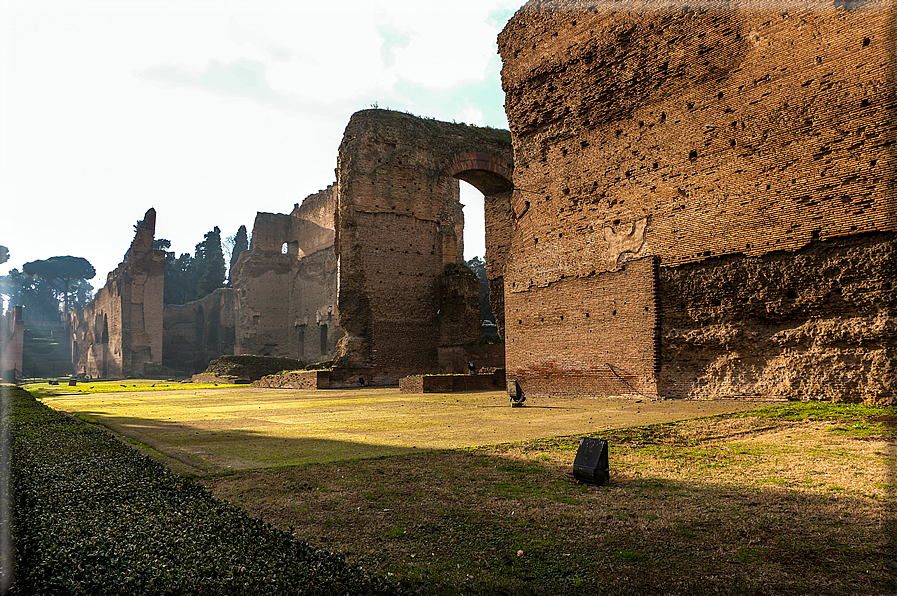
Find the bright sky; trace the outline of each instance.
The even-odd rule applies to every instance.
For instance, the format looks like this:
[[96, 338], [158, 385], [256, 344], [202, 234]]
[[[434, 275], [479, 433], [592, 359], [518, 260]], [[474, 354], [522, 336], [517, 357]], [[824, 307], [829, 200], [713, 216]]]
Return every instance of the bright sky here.
[[[0, 275], [33, 260], [68, 254], [87, 258], [98, 271], [92, 285], [102, 288], [107, 273], [116, 267], [133, 238], [133, 225], [151, 206], [157, 210], [156, 237], [170, 239], [175, 253], [190, 252], [216, 224], [227, 238], [243, 223], [250, 231], [257, 211], [288, 213], [296, 202], [334, 182], [338, 146], [351, 113], [376, 105], [444, 120], [507, 128], [495, 37], [524, 0], [342, 0], [335, 2], [252, 0], [3, 0], [0, 7], [0, 244], [9, 247], [11, 260], [0, 266]], [[467, 224], [465, 232], [466, 257], [484, 254], [481, 195], [462, 182]]]

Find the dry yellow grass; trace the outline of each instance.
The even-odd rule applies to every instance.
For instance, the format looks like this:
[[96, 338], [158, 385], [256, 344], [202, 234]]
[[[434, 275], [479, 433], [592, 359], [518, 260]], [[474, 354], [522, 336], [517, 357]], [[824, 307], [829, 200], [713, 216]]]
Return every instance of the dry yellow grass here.
[[[504, 394], [403, 395], [391, 390], [314, 391], [228, 389], [44, 398], [45, 403], [101, 423], [164, 452], [180, 469], [200, 473], [211, 492], [321, 547], [342, 552], [364, 566], [399, 577], [413, 591], [430, 594], [895, 594], [895, 463], [897, 459], [893, 411], [857, 406], [790, 404], [746, 412], [756, 403], [568, 399], [536, 400], [527, 408], [509, 408]], [[577, 485], [569, 476], [579, 435], [595, 433], [610, 440], [611, 482], [599, 488]]]
[[390, 388], [315, 391], [247, 388], [194, 389], [45, 396], [42, 401], [52, 407], [98, 423], [153, 448], [168, 457], [166, 463], [183, 472], [200, 475], [211, 472], [308, 464], [409, 453], [417, 450], [461, 448], [524, 439], [595, 432], [609, 428], [661, 422], [747, 409], [757, 404], [733, 401], [657, 401], [622, 399], [532, 399], [525, 408], [510, 408], [507, 396], [501, 392], [409, 395]]

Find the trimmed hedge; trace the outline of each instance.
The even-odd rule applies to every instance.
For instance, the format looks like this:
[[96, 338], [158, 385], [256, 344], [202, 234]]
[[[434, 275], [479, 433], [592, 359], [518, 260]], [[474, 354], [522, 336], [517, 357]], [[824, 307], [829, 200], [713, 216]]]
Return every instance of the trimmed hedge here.
[[12, 476], [16, 577], [11, 594], [382, 594], [400, 593], [397, 586], [348, 563], [336, 554], [314, 548], [286, 533], [248, 516], [245, 511], [212, 497], [203, 487], [191, 479], [180, 477], [115, 439], [105, 431], [47, 408], [22, 389], [3, 387], [5, 401], [12, 400], [11, 432], [13, 448]]

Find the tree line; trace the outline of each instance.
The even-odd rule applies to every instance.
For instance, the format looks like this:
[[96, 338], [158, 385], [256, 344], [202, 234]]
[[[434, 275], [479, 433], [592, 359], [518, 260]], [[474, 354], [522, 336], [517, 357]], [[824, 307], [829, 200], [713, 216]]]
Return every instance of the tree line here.
[[[168, 239], [158, 239], [154, 241], [154, 249], [165, 251], [165, 287], [163, 300], [165, 304], [182, 304], [205, 297], [217, 289], [231, 284], [231, 273], [241, 252], [250, 249], [250, 240], [245, 225], [241, 225], [235, 235], [226, 239], [222, 242], [220, 229], [217, 227], [205, 234], [204, 239], [195, 246], [194, 254], [182, 253], [176, 257], [175, 252], [167, 250], [172, 246]], [[225, 263], [224, 246], [229, 247], [231, 256], [229, 264]]]
[[[25, 319], [31, 321], [60, 322], [61, 316], [76, 308], [83, 308], [92, 299], [93, 287], [88, 281], [97, 275], [94, 268], [85, 258], [70, 256], [57, 256], [48, 259], [32, 261], [24, 264], [21, 272], [16, 267], [4, 276], [0, 276], [0, 293], [6, 297], [8, 308], [22, 306]], [[3, 258], [0, 262], [8, 260], [9, 250], [1, 246]]]
[[[95, 268], [83, 257], [58, 256], [23, 264], [21, 272], [16, 268], [0, 278], [0, 292], [6, 299], [8, 309], [22, 305], [25, 321], [60, 323], [63, 316], [74, 309], [85, 308], [93, 298], [94, 288], [88, 281], [96, 276]], [[181, 304], [202, 298], [219, 288], [230, 284], [230, 274], [241, 252], [249, 249], [250, 239], [245, 225], [241, 225], [236, 234], [222, 241], [220, 230], [217, 226], [206, 234], [201, 242], [196, 244], [194, 254], [184, 253], [177, 257], [170, 249], [172, 243], [166, 239], [154, 240], [154, 249], [165, 251], [165, 278], [163, 303], [168, 304]], [[9, 261], [9, 249], [0, 245], [0, 264]], [[231, 254], [230, 263], [226, 266], [224, 254], [225, 246]], [[134, 230], [141, 224], [138, 220]]]

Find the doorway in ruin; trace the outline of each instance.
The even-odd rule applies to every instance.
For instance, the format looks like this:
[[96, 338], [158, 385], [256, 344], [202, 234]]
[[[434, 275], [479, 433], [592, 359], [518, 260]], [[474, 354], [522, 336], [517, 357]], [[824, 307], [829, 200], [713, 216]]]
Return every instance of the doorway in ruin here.
[[[486, 264], [486, 225], [485, 208], [486, 198], [482, 192], [471, 184], [463, 180], [459, 180], [460, 192], [460, 201], [463, 208], [463, 225], [464, 261], [477, 276], [480, 287], [480, 318], [481, 322], [480, 341], [496, 342], [500, 341], [497, 319], [503, 319], [503, 311], [496, 315], [491, 304], [490, 280]], [[503, 299], [495, 302], [503, 304]]]
[[[480, 317], [495, 324], [494, 328], [481, 329], [481, 338], [493, 334], [504, 338], [504, 276], [510, 243], [512, 221], [511, 200], [513, 185], [509, 174], [499, 167], [481, 168], [472, 166], [469, 158], [461, 160], [457, 159], [447, 174], [460, 181], [460, 195], [464, 213], [464, 260], [468, 261], [474, 256], [483, 257], [489, 292], [489, 317]], [[483, 156], [478, 159], [476, 166], [484, 164]]]

